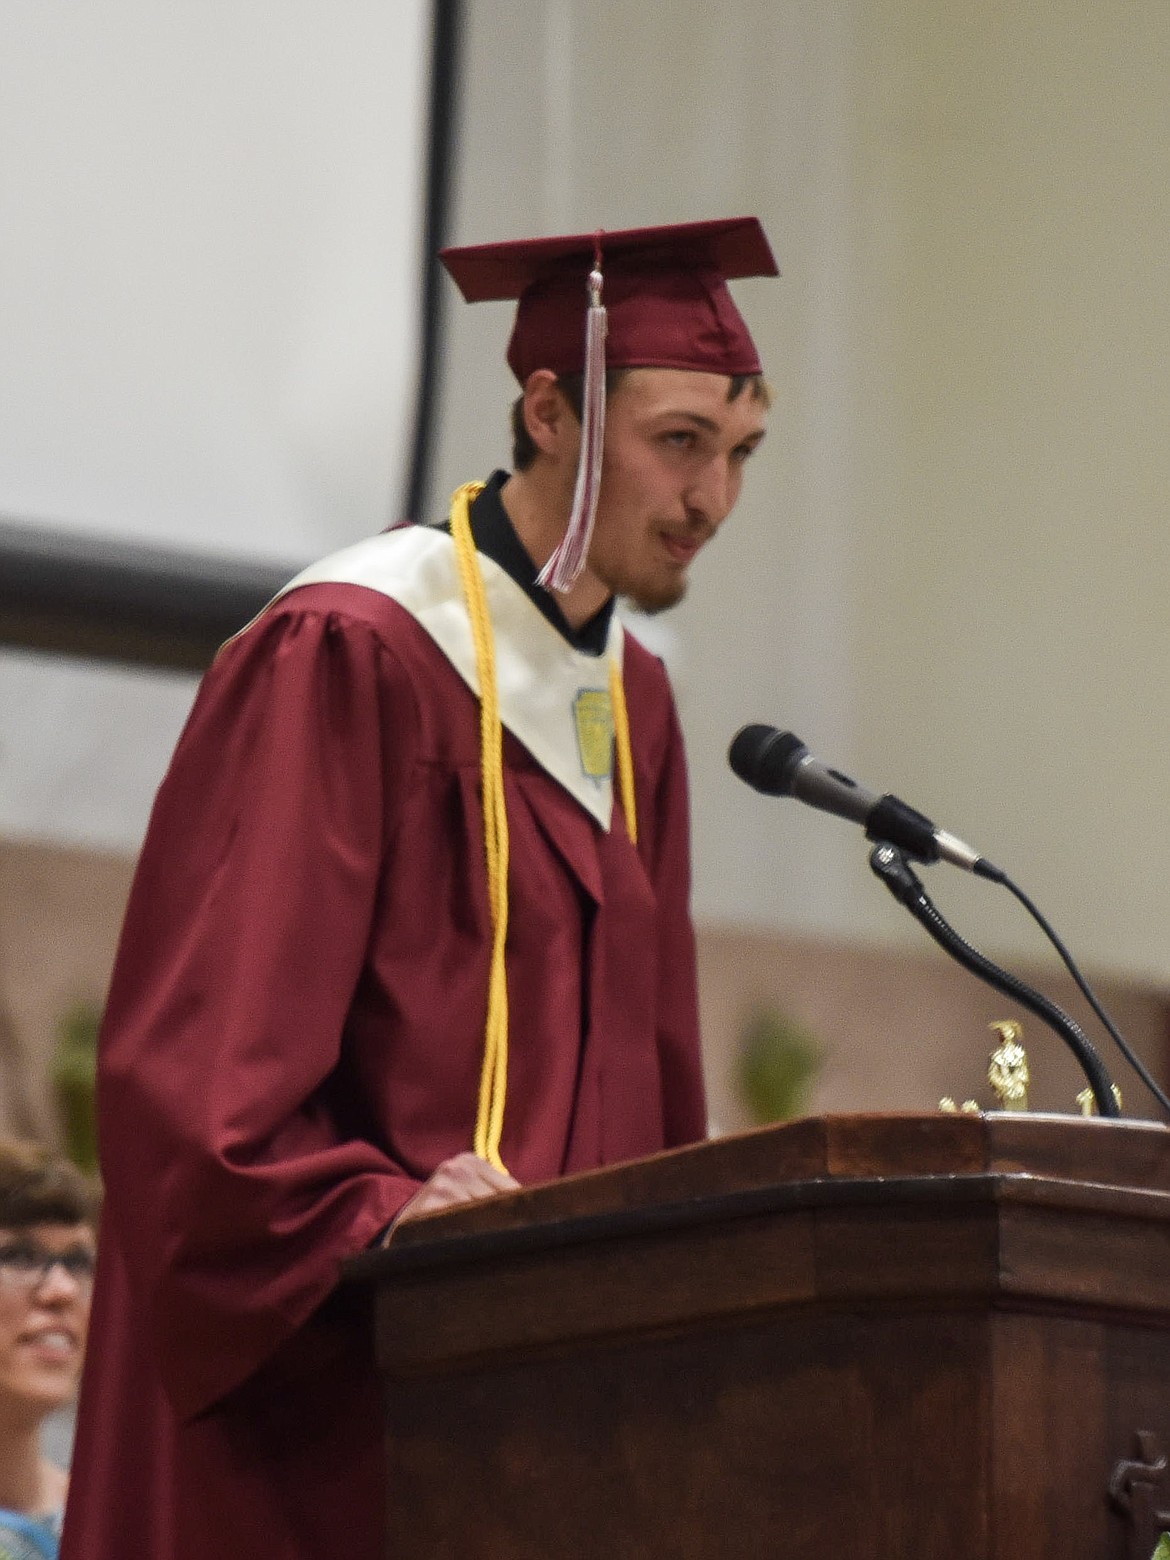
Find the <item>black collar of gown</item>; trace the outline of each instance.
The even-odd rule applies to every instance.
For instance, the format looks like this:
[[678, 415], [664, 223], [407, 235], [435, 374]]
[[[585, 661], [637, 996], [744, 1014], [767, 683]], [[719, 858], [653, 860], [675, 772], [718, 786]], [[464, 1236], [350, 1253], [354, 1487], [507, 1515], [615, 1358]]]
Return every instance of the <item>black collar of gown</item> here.
[[537, 584], [537, 569], [517, 535], [500, 497], [500, 490], [509, 477], [507, 472], [495, 471], [470, 508], [471, 531], [478, 551], [493, 560], [512, 578], [564, 639], [577, 650], [598, 656], [605, 651], [614, 605], [612, 598], [579, 629], [574, 629], [563, 615], [555, 595]]

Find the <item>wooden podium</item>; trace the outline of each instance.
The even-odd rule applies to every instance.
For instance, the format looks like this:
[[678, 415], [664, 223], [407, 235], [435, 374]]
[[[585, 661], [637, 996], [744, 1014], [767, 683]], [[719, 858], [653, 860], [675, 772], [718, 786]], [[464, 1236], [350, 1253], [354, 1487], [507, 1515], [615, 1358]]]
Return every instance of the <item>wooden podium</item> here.
[[1150, 1559], [1162, 1527], [1170, 1528], [1170, 1485], [1162, 1452], [1170, 1450], [1170, 1130], [1156, 1125], [1022, 1115], [812, 1118], [524, 1191], [404, 1226], [392, 1249], [360, 1259], [355, 1276], [376, 1284], [377, 1360], [385, 1382], [389, 1492], [387, 1556], [469, 1560], [747, 1560], [1111, 1560]]

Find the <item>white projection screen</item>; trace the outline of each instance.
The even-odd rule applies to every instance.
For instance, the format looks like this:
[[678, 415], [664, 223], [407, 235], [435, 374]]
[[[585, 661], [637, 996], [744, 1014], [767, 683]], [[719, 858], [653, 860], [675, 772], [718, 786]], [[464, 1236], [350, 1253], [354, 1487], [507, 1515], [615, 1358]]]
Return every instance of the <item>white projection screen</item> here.
[[[418, 388], [432, 22], [430, 0], [8, 0], [0, 9], [0, 517], [101, 540], [294, 566], [403, 516]], [[121, 849], [137, 845], [153, 791], [194, 692], [194, 679], [12, 651], [0, 652], [0, 833]]]

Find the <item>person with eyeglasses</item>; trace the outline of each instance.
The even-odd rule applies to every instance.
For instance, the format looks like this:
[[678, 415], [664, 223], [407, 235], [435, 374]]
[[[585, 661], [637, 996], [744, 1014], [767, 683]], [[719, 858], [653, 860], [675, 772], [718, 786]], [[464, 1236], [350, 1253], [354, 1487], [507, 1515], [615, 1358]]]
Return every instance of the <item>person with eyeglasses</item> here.
[[56, 1560], [69, 1476], [42, 1452], [42, 1427], [50, 1414], [68, 1405], [76, 1394], [85, 1349], [96, 1254], [97, 1188], [74, 1166], [30, 1144], [0, 1139], [0, 1560]]

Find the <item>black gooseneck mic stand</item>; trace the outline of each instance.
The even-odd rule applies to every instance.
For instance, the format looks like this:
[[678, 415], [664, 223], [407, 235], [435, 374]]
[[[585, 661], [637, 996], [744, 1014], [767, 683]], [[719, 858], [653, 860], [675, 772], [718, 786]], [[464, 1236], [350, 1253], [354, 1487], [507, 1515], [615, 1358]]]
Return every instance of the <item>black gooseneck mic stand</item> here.
[[879, 841], [869, 855], [870, 866], [891, 892], [909, 910], [931, 936], [956, 961], [997, 990], [1010, 997], [1047, 1023], [1073, 1051], [1088, 1081], [1102, 1117], [1119, 1117], [1120, 1112], [1106, 1068], [1091, 1041], [1069, 1015], [1033, 988], [990, 961], [962, 938], [946, 921], [931, 900], [899, 847]]

